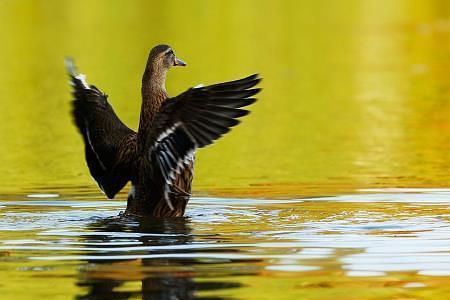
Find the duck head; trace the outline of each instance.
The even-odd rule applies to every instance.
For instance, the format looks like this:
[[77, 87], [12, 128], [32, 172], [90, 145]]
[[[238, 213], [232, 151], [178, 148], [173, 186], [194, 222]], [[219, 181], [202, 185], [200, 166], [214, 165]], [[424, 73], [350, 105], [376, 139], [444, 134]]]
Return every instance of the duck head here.
[[149, 63], [153, 64], [153, 69], [166, 70], [173, 66], [186, 66], [186, 63], [180, 59], [176, 57], [171, 47], [167, 45], [159, 45], [154, 47], [151, 51], [149, 55]]
[[142, 92], [144, 99], [148, 98], [149, 100], [152, 96], [159, 95], [166, 95], [165, 83], [167, 71], [173, 66], [186, 66], [186, 64], [180, 59], [176, 57], [171, 47], [167, 45], [158, 45], [151, 50], [148, 57], [147, 63], [142, 80]]

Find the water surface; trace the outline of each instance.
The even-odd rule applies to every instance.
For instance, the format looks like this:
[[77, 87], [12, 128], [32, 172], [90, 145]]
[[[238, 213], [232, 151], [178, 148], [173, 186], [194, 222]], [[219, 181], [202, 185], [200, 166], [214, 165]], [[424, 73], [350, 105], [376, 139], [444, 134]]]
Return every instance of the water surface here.
[[193, 198], [189, 207], [186, 218], [137, 220], [120, 218], [117, 214], [126, 207], [124, 202], [103, 201], [93, 194], [84, 196], [84, 201], [62, 195], [32, 194], [25, 200], [0, 201], [0, 267], [3, 278], [0, 290], [5, 299], [52, 299], [303, 299], [445, 299], [449, 294], [448, 279], [450, 275], [450, 189], [424, 190], [396, 190], [362, 191], [358, 194], [345, 196], [283, 200], [268, 200], [217, 198]]

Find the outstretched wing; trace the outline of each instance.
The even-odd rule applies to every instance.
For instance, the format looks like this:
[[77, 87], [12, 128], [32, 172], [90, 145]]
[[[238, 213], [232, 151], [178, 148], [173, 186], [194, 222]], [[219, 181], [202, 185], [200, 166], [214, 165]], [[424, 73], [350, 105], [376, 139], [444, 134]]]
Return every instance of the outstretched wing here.
[[136, 150], [136, 133], [121, 122], [110, 105], [107, 100], [107, 96], [94, 86], [88, 85], [83, 74], [77, 74], [74, 66], [72, 60], [66, 58], [66, 65], [70, 78], [70, 83], [73, 87], [72, 113], [75, 123], [84, 139], [86, 160], [91, 174], [108, 198], [113, 198], [117, 192], [121, 190], [126, 183], [130, 180], [130, 163]]
[[176, 97], [168, 100], [164, 103], [155, 118], [152, 131], [146, 141], [146, 145], [150, 151], [150, 159], [158, 162], [160, 173], [165, 184], [164, 189], [164, 196], [169, 207], [173, 207], [168, 196], [169, 188], [178, 173], [182, 170], [185, 165], [189, 164], [196, 149], [209, 145], [229, 131], [231, 127], [236, 126], [239, 122], [238, 118], [247, 115], [249, 111], [241, 108], [253, 103], [256, 99], [251, 97], [259, 92], [260, 88], [252, 88], [262, 80], [256, 74], [239, 80], [212, 85], [205, 87], [192, 88]]

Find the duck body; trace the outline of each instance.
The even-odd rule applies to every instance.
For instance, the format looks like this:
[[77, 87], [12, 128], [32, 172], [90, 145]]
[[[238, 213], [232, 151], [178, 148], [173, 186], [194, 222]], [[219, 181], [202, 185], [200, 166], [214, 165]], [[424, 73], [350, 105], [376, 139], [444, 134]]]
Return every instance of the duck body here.
[[139, 216], [172, 217], [183, 216], [191, 193], [195, 155], [195, 151], [212, 143], [240, 122], [236, 120], [249, 112], [241, 108], [253, 103], [256, 99], [250, 98], [261, 90], [253, 87], [260, 81], [256, 74], [239, 80], [204, 87], [192, 88], [176, 97], [170, 98], [165, 88], [166, 74], [170, 67], [186, 65], [180, 59], [176, 58], [171, 48], [166, 45], [160, 45], [153, 48], [150, 52], [142, 81], [142, 101], [139, 128], [136, 132], [129, 128], [118, 118], [104, 93], [92, 85], [88, 85], [83, 74], [78, 74], [71, 60], [66, 60], [66, 64], [73, 88], [72, 114], [76, 125], [84, 141], [86, 162], [93, 178], [108, 198], [112, 198], [130, 181], [131, 189], [128, 196], [126, 213]]

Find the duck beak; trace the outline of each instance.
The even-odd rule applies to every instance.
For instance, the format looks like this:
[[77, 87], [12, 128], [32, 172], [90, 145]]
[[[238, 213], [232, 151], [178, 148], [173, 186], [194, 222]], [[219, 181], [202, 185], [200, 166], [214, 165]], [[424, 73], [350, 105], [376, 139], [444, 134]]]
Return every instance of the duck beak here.
[[175, 58], [174, 66], [186, 66], [186, 63], [180, 59], [179, 58]]

